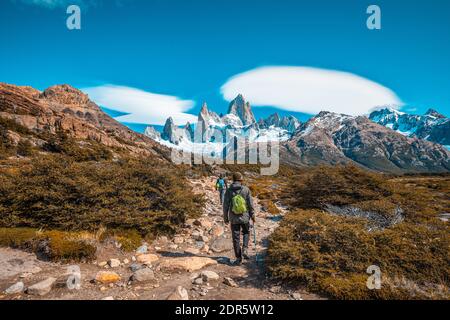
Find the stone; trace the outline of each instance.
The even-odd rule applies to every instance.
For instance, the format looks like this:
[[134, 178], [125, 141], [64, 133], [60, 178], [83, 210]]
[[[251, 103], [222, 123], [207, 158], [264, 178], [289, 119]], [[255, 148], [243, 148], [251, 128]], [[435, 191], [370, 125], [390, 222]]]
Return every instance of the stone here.
[[166, 236], [162, 236], [158, 238], [159, 241], [163, 243], [164, 243], [168, 242], [168, 238]]
[[103, 262], [99, 262], [98, 265], [100, 267], [105, 267], [107, 265], [107, 261], [101, 261]]
[[57, 279], [52, 277], [50, 277], [45, 280], [31, 286], [27, 288], [27, 293], [31, 295], [43, 296], [49, 293]]
[[137, 272], [136, 271], [143, 268], [143, 265], [142, 264], [132, 263], [129, 268], [131, 268], [129, 269], [133, 272]]
[[112, 284], [120, 280], [121, 278], [117, 273], [110, 271], [99, 271], [96, 275], [95, 277], [95, 281], [100, 283], [107, 284]]
[[202, 236], [203, 236], [203, 233], [199, 231], [195, 230], [197, 231], [193, 231], [191, 235], [191, 237], [195, 240], [196, 240], [200, 241]]
[[176, 236], [175, 238], [174, 236], [173, 242], [176, 244], [182, 244], [184, 242], [184, 238], [180, 236]]
[[177, 250], [178, 249], [178, 245], [176, 244], [172, 244], [167, 247], [171, 250]]
[[207, 219], [203, 218], [201, 218], [196, 220], [192, 223], [196, 226], [198, 226], [208, 230], [212, 228], [213, 225], [211, 221]]
[[154, 280], [155, 278], [154, 272], [149, 268], [142, 268], [133, 273], [132, 278], [133, 281], [140, 282], [144, 282]]
[[182, 257], [170, 258], [163, 260], [160, 264], [161, 269], [172, 271], [184, 271], [191, 272], [199, 270], [205, 267], [218, 264], [216, 260], [206, 257], [199, 257], [193, 256], [195, 257]]
[[112, 268], [115, 268], [120, 266], [121, 264], [120, 260], [116, 259], [111, 259], [108, 261], [108, 265]]
[[219, 253], [231, 250], [233, 249], [232, 243], [231, 239], [228, 239], [222, 236], [223, 237], [216, 238], [210, 245], [211, 250], [216, 253]]
[[20, 293], [24, 291], [24, 283], [20, 281], [11, 286], [4, 291], [7, 294], [15, 294]]
[[136, 250], [136, 254], [144, 254], [148, 252], [148, 247], [147, 245], [143, 245], [139, 247]]
[[295, 300], [303, 300], [303, 299], [300, 293], [296, 292], [292, 292], [294, 293], [291, 293], [291, 297]]
[[216, 272], [212, 271], [206, 270], [201, 272], [201, 276], [203, 280], [203, 281], [207, 282], [217, 280], [221, 279], [220, 278], [219, 276]]
[[150, 265], [151, 264], [159, 260], [159, 258], [157, 255], [153, 254], [142, 254], [137, 257], [137, 262]]
[[181, 286], [178, 286], [173, 293], [170, 294], [167, 298], [167, 300], [189, 300], [189, 296], [187, 290]]
[[107, 296], [109, 297], [105, 297], [100, 300], [105, 300], [105, 301], [109, 300], [113, 300], [115, 299], [111, 296]]
[[209, 247], [206, 243], [201, 250], [203, 252], [208, 252], [210, 248]]
[[213, 227], [210, 231], [211, 236], [215, 238], [222, 236], [224, 233], [224, 228], [222, 226], [218, 225], [217, 225]]
[[200, 277], [197, 278], [193, 280], [193, 284], [200, 285], [204, 284], [203, 283], [203, 279]]
[[225, 282], [223, 283], [231, 287], [238, 287], [237, 283], [231, 278], [229, 277], [225, 277], [223, 282]]
[[205, 246], [205, 242], [201, 241], [196, 241], [195, 243], [196, 247], [200, 249], [204, 247]]
[[136, 258], [137, 257], [133, 256], [131, 257], [131, 261], [136, 262]]
[[128, 264], [130, 262], [129, 259], [125, 258], [123, 261], [124, 264]]
[[194, 255], [196, 255], [200, 253], [200, 250], [196, 248], [188, 248], [184, 250], [184, 253]]

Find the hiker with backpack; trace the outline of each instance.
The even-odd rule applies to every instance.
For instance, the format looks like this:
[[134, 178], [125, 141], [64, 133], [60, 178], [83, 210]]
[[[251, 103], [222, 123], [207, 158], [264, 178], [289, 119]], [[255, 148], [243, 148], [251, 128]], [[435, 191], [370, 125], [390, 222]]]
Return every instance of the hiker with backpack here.
[[220, 174], [218, 179], [216, 180], [216, 184], [215, 186], [217, 191], [219, 191], [220, 203], [221, 204], [223, 205], [224, 196], [226, 189], [227, 191], [228, 185], [226, 179], [224, 175], [225, 174]]
[[[243, 185], [242, 182], [243, 178], [241, 173], [233, 173], [233, 182], [225, 193], [223, 208], [224, 220], [226, 224], [230, 223], [231, 227], [233, 245], [236, 258], [235, 265], [241, 264], [242, 258], [249, 259], [248, 252], [248, 248], [250, 233], [250, 221], [255, 222], [254, 208], [251, 193], [248, 187]], [[243, 237], [243, 245], [241, 250], [240, 239], [241, 232]]]

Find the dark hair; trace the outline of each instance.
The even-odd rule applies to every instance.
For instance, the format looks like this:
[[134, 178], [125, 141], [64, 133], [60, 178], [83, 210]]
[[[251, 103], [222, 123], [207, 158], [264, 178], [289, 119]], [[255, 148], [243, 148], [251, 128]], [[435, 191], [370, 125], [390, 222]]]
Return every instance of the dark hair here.
[[233, 175], [233, 181], [242, 181], [243, 179], [243, 177], [241, 173], [239, 172], [235, 172]]

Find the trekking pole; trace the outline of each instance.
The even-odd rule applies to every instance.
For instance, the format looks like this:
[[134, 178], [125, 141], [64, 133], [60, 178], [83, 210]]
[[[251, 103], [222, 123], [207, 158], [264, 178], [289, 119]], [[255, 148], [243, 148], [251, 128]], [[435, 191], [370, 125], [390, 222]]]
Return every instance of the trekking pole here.
[[256, 226], [254, 221], [253, 226], [253, 238], [255, 254], [256, 261], [258, 264], [259, 260], [257, 246], [256, 230]]

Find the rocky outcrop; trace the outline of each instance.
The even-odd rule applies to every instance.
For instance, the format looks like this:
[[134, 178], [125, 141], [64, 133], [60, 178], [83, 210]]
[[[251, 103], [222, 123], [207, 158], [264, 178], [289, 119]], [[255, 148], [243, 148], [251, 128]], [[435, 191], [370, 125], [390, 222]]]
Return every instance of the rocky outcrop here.
[[229, 106], [228, 113], [236, 116], [241, 120], [243, 125], [246, 126], [254, 124], [256, 121], [253, 113], [250, 106], [249, 102], [246, 102], [242, 94], [240, 94], [233, 100], [232, 100]]
[[266, 119], [261, 119], [258, 123], [259, 127], [262, 128], [267, 129], [271, 127], [278, 127], [283, 129], [287, 131], [292, 134], [295, 132], [300, 125], [301, 124], [299, 120], [293, 116], [287, 116], [281, 117], [277, 114], [279, 113], [275, 113], [271, 115]]
[[62, 131], [74, 138], [83, 140], [87, 139], [99, 142], [107, 146], [125, 149], [134, 154], [154, 155], [162, 159], [160, 152], [166, 152], [165, 149], [151, 139], [144, 135], [134, 132], [110, 117], [105, 113], [81, 91], [68, 85], [61, 85], [53, 86], [41, 92], [32, 88], [0, 83], [0, 117], [11, 119], [35, 133], [55, 134]]

